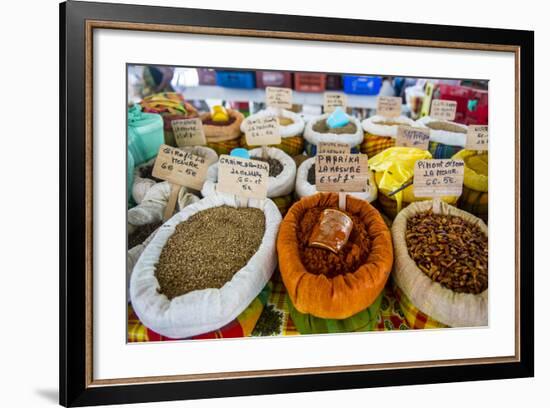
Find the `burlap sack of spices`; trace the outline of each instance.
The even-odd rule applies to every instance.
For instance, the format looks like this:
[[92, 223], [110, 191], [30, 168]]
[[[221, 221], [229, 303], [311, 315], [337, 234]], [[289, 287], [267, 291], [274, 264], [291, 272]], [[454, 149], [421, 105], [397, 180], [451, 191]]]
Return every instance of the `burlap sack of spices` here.
[[[140, 204], [143, 200], [146, 194], [158, 181], [152, 178], [152, 169], [154, 165], [156, 157], [143, 164], [134, 168], [134, 179], [132, 189], [132, 197], [137, 204]], [[205, 146], [187, 146], [178, 148], [180, 149], [205, 158], [208, 163], [212, 164], [218, 161], [218, 155], [214, 150]]]
[[305, 123], [301, 116], [291, 111], [283, 109], [279, 110], [272, 108], [268, 108], [250, 116], [243, 121], [241, 128], [243, 134], [241, 138], [241, 146], [248, 149], [253, 148], [247, 145], [246, 141], [245, 130], [249, 120], [265, 116], [277, 116], [279, 119], [279, 130], [281, 138], [281, 143], [277, 145], [270, 145], [273, 147], [279, 148], [289, 155], [294, 156], [301, 154], [304, 149], [304, 140], [302, 136], [305, 127]]
[[155, 266], [166, 243], [175, 230], [176, 226], [198, 212], [215, 207], [226, 206], [239, 207], [234, 197], [219, 194], [215, 194], [183, 209], [165, 223], [145, 249], [134, 268], [130, 284], [130, 296], [134, 310], [143, 324], [161, 335], [173, 338], [185, 338], [217, 329], [229, 323], [245, 310], [268, 282], [277, 265], [276, 244], [277, 233], [281, 219], [279, 211], [271, 200], [248, 200], [247, 206], [262, 209], [265, 215], [265, 230], [261, 245], [245, 266], [234, 274], [231, 280], [218, 289], [195, 290], [169, 300], [165, 295], [158, 292], [159, 284], [155, 276]]
[[[315, 163], [315, 158], [313, 157], [304, 161], [297, 170], [295, 191], [298, 198], [301, 198], [313, 195], [317, 193], [316, 185], [310, 183], [309, 177], [308, 177], [310, 170]], [[366, 192], [362, 192], [346, 193], [357, 198], [372, 202], [377, 199], [377, 189], [374, 177], [374, 172], [369, 172], [369, 186]]]
[[464, 148], [466, 139], [467, 130], [467, 126], [454, 122], [434, 119], [428, 116], [427, 116], [417, 120], [416, 125], [423, 126], [430, 128], [430, 137], [429, 150], [433, 158], [438, 159], [443, 159], [450, 158], [459, 151]]
[[376, 115], [362, 121], [362, 127], [364, 131], [364, 138], [360, 148], [361, 152], [368, 155], [368, 157], [372, 157], [385, 150], [394, 146], [399, 126], [408, 126], [415, 127], [415, 122], [411, 119], [405, 116], [401, 116], [394, 118], [387, 118], [382, 116]]
[[[450, 327], [463, 327], [484, 326], [488, 325], [488, 289], [478, 294], [456, 292], [432, 280], [421, 270], [410, 256], [406, 242], [407, 220], [415, 214], [430, 210], [433, 205], [433, 201], [425, 201], [411, 204], [399, 213], [392, 226], [392, 233], [395, 255], [393, 278], [397, 286], [416, 308], [434, 320]], [[479, 227], [483, 233], [488, 234], [487, 226], [478, 218], [466, 212], [441, 202], [440, 214], [457, 216]]]
[[330, 115], [328, 113], [313, 118], [307, 122], [304, 132], [304, 138], [306, 142], [305, 149], [307, 154], [311, 157], [317, 155], [317, 147], [321, 142], [328, 143], [341, 143], [349, 145], [353, 153], [359, 153], [359, 146], [362, 142], [364, 137], [361, 123], [357, 118], [348, 115], [351, 124], [355, 125], [355, 131], [352, 133], [338, 133], [339, 130], [322, 132], [315, 130], [319, 123], [327, 120]]
[[346, 211], [360, 218], [370, 239], [370, 248], [365, 262], [352, 273], [340, 274], [333, 277], [308, 271], [302, 262], [299, 249], [298, 234], [300, 223], [307, 210], [315, 208], [338, 208], [339, 195], [335, 193], [319, 193], [302, 199], [292, 206], [281, 224], [277, 242], [277, 248], [281, 275], [291, 301], [298, 312], [324, 319], [346, 319], [364, 310], [373, 304], [384, 288], [393, 264], [393, 251], [390, 232], [377, 210], [366, 201], [349, 196], [346, 200]]
[[488, 203], [489, 199], [488, 188], [488, 160], [489, 162], [488, 152], [477, 153], [476, 151], [466, 150], [462, 150], [454, 155], [452, 159], [461, 159], [465, 161], [464, 177], [463, 192], [458, 202], [458, 207], [480, 218], [487, 223], [488, 221]]
[[[282, 172], [275, 177], [269, 177], [267, 195], [267, 197], [272, 198], [285, 196], [291, 194], [294, 189], [294, 185], [296, 176], [296, 165], [294, 160], [280, 149], [276, 148], [268, 147], [267, 150], [269, 158], [275, 159], [281, 163], [282, 167]], [[216, 193], [216, 188], [218, 177], [218, 166], [214, 163], [208, 170], [206, 179], [201, 192], [204, 198]], [[257, 148], [249, 151], [251, 160], [262, 156], [262, 148]]]
[[[416, 197], [414, 193], [414, 186], [410, 185], [404, 189], [392, 195], [389, 194], [395, 191], [408, 182], [412, 180], [414, 173], [414, 165], [417, 160], [423, 160], [432, 159], [431, 154], [427, 151], [415, 148], [403, 147], [392, 147], [369, 159], [369, 168], [375, 172], [375, 179], [378, 190], [378, 203], [385, 215], [392, 219], [404, 208], [411, 203], [417, 201], [428, 200], [431, 198], [423, 197]], [[442, 201], [452, 204], [456, 203], [458, 197], [441, 197]]]

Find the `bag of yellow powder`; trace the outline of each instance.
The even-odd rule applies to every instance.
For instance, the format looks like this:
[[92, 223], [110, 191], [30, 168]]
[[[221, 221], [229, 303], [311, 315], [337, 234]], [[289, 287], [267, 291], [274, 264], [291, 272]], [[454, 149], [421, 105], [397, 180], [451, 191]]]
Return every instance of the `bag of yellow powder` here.
[[461, 150], [452, 157], [454, 159], [463, 159], [465, 164], [463, 192], [458, 202], [458, 207], [480, 218], [486, 223], [488, 222], [488, 152], [484, 152], [479, 155], [476, 151], [468, 150]]
[[[412, 184], [400, 191], [390, 196], [390, 194], [412, 180], [414, 173], [414, 166], [417, 160], [433, 159], [431, 153], [425, 150], [415, 148], [403, 147], [392, 147], [384, 151], [369, 159], [369, 168], [375, 172], [375, 180], [379, 191], [378, 198], [379, 205], [384, 213], [391, 219], [395, 218], [398, 212], [412, 202], [430, 199], [429, 197], [415, 197]], [[442, 197], [441, 200], [454, 205], [459, 197]]]

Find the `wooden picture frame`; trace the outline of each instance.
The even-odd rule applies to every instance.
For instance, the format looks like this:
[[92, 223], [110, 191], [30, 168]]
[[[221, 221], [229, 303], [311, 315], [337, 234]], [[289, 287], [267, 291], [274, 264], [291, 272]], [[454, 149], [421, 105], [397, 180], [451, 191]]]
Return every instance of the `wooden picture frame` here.
[[[526, 31], [282, 15], [68, 1], [60, 5], [60, 261], [60, 403], [65, 406], [95, 405], [328, 390], [527, 377], [534, 376], [534, 74], [534, 32]], [[93, 225], [93, 137], [93, 83], [92, 79], [93, 31], [102, 28], [151, 32], [194, 33], [207, 35], [259, 37], [268, 40], [274, 38], [424, 47], [514, 52], [516, 66], [515, 111], [516, 157], [515, 168], [516, 294], [515, 298], [516, 324], [515, 354], [511, 356], [456, 360], [424, 361], [384, 364], [223, 373], [112, 380], [94, 380], [92, 375], [93, 353], [92, 309]]]

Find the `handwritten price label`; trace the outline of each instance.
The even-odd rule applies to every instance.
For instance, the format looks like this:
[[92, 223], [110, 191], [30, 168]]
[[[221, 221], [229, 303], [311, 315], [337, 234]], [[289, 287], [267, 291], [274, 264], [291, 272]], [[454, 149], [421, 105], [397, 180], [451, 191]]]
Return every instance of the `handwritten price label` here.
[[414, 169], [414, 184], [413, 182], [414, 195], [418, 197], [430, 197], [459, 196], [462, 194], [464, 175], [464, 160], [442, 159], [434, 159], [432, 160], [420, 160], [416, 161]]
[[288, 109], [292, 108], [292, 91], [290, 88], [270, 87], [266, 87], [266, 102], [267, 106], [271, 107]]
[[471, 150], [484, 151], [488, 150], [488, 125], [469, 125], [468, 128], [465, 149]]
[[174, 137], [177, 145], [181, 147], [186, 146], [206, 145], [206, 140], [203, 127], [200, 118], [193, 118], [191, 119], [184, 119], [172, 120], [171, 125], [174, 133]]
[[380, 96], [377, 100], [377, 115], [390, 118], [393, 117], [397, 117], [401, 115], [401, 111], [402, 99], [399, 97]]
[[341, 107], [345, 112], [347, 105], [347, 97], [344, 93], [336, 92], [324, 92], [324, 113], [332, 113], [337, 107]]
[[409, 127], [410, 126], [399, 126], [398, 129], [396, 139], [396, 146], [412, 147], [417, 148], [424, 150], [428, 150], [429, 146], [429, 129]]
[[245, 130], [246, 142], [249, 146], [255, 146], [277, 144], [281, 144], [281, 138], [279, 130], [279, 123], [277, 117], [273, 116], [264, 116], [253, 119], [249, 119]]
[[317, 150], [317, 154], [350, 154], [351, 150], [350, 146], [346, 144], [342, 143], [328, 142], [320, 142]]
[[153, 169], [152, 175], [157, 178], [167, 181], [173, 184], [187, 187], [198, 190], [202, 188], [206, 175], [209, 164], [204, 158], [167, 145], [161, 145]]
[[340, 192], [366, 192], [370, 186], [369, 183], [368, 156], [361, 154], [317, 154], [315, 165], [316, 185], [317, 191]]
[[430, 116], [435, 119], [441, 120], [454, 121], [456, 114], [457, 102], [448, 100], [441, 100], [433, 100], [431, 105]]
[[218, 162], [218, 178], [217, 191], [236, 195], [248, 198], [265, 199], [267, 195], [267, 191], [269, 172], [269, 164], [261, 161], [241, 158], [225, 155], [221, 155]]

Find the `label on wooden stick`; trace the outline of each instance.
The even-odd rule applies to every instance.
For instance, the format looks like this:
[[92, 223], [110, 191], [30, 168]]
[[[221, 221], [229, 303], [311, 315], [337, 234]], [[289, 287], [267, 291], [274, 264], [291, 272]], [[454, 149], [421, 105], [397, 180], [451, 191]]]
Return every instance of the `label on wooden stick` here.
[[317, 154], [315, 165], [316, 185], [317, 191], [338, 192], [365, 192], [370, 188], [369, 183], [368, 156], [361, 154]]
[[281, 143], [281, 138], [279, 128], [279, 123], [277, 117], [273, 116], [262, 116], [254, 119], [248, 119], [245, 131], [246, 143], [250, 146], [255, 146], [279, 144]]
[[377, 98], [377, 115], [389, 118], [401, 116], [401, 111], [402, 99], [399, 97], [381, 96]]
[[464, 175], [464, 160], [442, 159], [434, 159], [432, 160], [420, 160], [416, 161], [414, 169], [414, 184], [413, 182], [414, 195], [418, 197], [430, 197], [459, 196], [462, 194]]
[[324, 92], [324, 113], [332, 113], [337, 107], [341, 107], [345, 112], [347, 105], [347, 97], [344, 93], [338, 92]]
[[456, 101], [446, 100], [442, 100], [438, 99], [432, 101], [430, 113], [430, 117], [435, 119], [442, 120], [453, 121], [456, 115], [457, 103]]
[[488, 125], [469, 125], [468, 128], [466, 140], [465, 149], [472, 150], [480, 151], [484, 151], [488, 150]]
[[292, 89], [288, 88], [272, 87], [266, 87], [266, 102], [267, 106], [277, 108], [292, 109]]
[[225, 155], [221, 155], [218, 162], [218, 176], [217, 191], [220, 192], [233, 194], [248, 198], [265, 199], [267, 194], [267, 190], [269, 174], [269, 164], [261, 161]]
[[161, 145], [153, 168], [152, 175], [157, 178], [167, 181], [174, 184], [191, 188], [197, 190], [201, 189], [205, 179], [209, 164], [205, 158], [181, 150], [167, 145]]
[[411, 127], [409, 126], [399, 126], [398, 129], [396, 139], [396, 146], [412, 147], [424, 150], [428, 150], [429, 146], [429, 140], [430, 138], [429, 129]]
[[350, 154], [351, 150], [350, 146], [348, 144], [332, 142], [320, 142], [317, 148], [317, 154]]
[[174, 133], [174, 137], [177, 145], [181, 147], [186, 146], [206, 145], [206, 140], [202, 123], [201, 118], [192, 118], [190, 119], [184, 119], [172, 120], [171, 125]]

